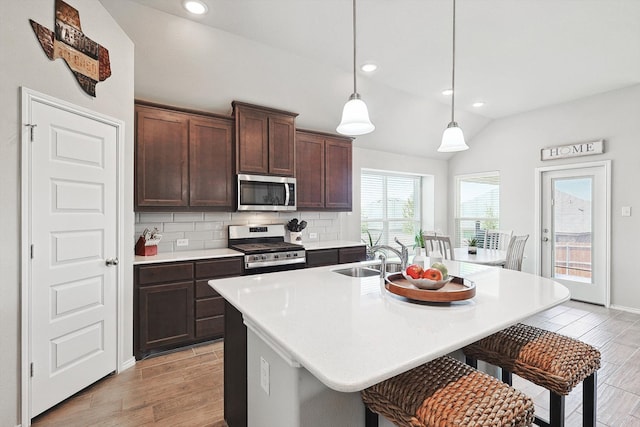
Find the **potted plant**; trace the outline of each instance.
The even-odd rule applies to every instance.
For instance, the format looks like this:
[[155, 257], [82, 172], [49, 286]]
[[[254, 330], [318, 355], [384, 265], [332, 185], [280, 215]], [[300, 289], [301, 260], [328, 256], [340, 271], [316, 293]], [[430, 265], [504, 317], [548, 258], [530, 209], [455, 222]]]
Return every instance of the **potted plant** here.
[[476, 238], [470, 238], [472, 239], [468, 240], [468, 253], [471, 254], [476, 254], [477, 252], [477, 243], [478, 243]]
[[367, 235], [367, 240], [363, 239], [361, 240], [365, 243], [366, 247], [366, 259], [368, 260], [372, 260], [375, 258], [375, 254], [373, 253], [372, 248], [378, 244], [381, 238], [382, 234], [382, 232], [374, 242], [372, 237], [371, 234], [368, 229], [364, 230]]
[[414, 237], [414, 241], [415, 255], [413, 259], [412, 263], [420, 265], [424, 267], [424, 257], [426, 254], [424, 250], [426, 246], [423, 231], [421, 228]]
[[414, 237], [414, 248], [417, 248], [419, 253], [420, 252], [422, 251], [420, 250], [425, 248], [425, 241], [423, 231], [421, 228], [416, 234]]

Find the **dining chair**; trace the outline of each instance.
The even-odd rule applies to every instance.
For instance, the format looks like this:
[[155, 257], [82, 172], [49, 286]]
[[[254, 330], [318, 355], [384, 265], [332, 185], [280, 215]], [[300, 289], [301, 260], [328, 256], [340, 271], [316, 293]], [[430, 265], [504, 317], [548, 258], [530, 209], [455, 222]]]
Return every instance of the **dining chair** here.
[[454, 252], [454, 248], [452, 244], [449, 236], [439, 235], [423, 234], [425, 245], [426, 255], [429, 256], [431, 252], [437, 249], [442, 255], [443, 259], [455, 260]]
[[487, 230], [487, 232], [484, 241], [484, 248], [488, 249], [507, 250], [509, 244], [514, 231], [498, 230]]
[[507, 249], [506, 262], [505, 260], [504, 268], [514, 270], [521, 271], [524, 251], [525, 246], [529, 235], [512, 236]]
[[477, 239], [476, 240], [477, 244], [476, 246], [479, 247], [484, 248], [485, 240], [486, 242], [487, 230], [485, 229], [477, 229], [473, 238]]

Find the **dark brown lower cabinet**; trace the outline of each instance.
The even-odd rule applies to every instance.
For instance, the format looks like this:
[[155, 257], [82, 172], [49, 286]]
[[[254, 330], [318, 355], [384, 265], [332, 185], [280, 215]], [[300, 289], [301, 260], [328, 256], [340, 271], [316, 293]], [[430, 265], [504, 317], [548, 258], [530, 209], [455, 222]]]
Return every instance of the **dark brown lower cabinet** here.
[[140, 324], [139, 330], [141, 346], [147, 349], [162, 347], [190, 342], [194, 337], [193, 310], [193, 282], [189, 281], [141, 288], [139, 292], [139, 302]]
[[195, 335], [197, 339], [211, 337], [211, 338], [223, 336], [224, 332], [224, 299], [214, 290], [208, 284], [208, 280], [196, 280], [195, 323]]
[[366, 260], [366, 247], [363, 245], [353, 247], [337, 248], [310, 250], [306, 251], [306, 267], [314, 267], [357, 262]]
[[363, 261], [366, 260], [366, 248], [363, 244], [363, 246], [340, 248], [338, 250], [338, 261], [340, 264]]
[[154, 352], [163, 351], [195, 343], [224, 337], [224, 299], [208, 285], [208, 281], [213, 279], [241, 275], [243, 271], [242, 256], [207, 260], [139, 265], [134, 266], [135, 305], [134, 322], [134, 337], [135, 357], [139, 360]]

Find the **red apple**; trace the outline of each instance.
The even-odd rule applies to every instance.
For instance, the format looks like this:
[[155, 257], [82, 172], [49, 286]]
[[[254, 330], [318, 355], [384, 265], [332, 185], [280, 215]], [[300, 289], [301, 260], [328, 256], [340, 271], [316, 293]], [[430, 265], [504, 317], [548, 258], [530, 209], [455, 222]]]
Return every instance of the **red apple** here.
[[437, 269], [433, 268], [429, 268], [425, 270], [424, 270], [420, 278], [427, 279], [434, 281], [439, 281], [443, 279], [443, 276], [441, 271]]
[[406, 271], [406, 275], [414, 279], [420, 279], [423, 272], [423, 268], [420, 265], [412, 264], [407, 267]]

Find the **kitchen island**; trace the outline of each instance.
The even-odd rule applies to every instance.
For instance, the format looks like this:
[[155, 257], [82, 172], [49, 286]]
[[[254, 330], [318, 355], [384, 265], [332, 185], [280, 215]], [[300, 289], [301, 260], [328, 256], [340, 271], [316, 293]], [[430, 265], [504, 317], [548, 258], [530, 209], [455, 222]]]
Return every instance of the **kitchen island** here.
[[[475, 282], [476, 294], [473, 299], [449, 303], [417, 303], [387, 292], [380, 277], [350, 277], [335, 272], [351, 266], [371, 264], [366, 262], [211, 281], [210, 285], [225, 298], [231, 310], [235, 310], [246, 326], [247, 386], [247, 421], [249, 426], [364, 426], [364, 407], [357, 392], [367, 387], [455, 350], [568, 299], [570, 294], [565, 287], [548, 279], [520, 272], [445, 260], [449, 273]], [[230, 427], [236, 427], [233, 421], [227, 420]]]

